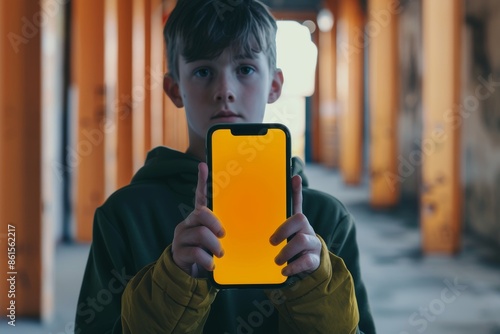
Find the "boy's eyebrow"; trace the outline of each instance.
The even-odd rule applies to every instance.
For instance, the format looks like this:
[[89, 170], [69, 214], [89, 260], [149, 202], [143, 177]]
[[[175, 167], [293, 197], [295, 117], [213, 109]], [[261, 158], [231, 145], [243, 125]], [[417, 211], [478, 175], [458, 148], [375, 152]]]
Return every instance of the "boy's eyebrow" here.
[[[235, 60], [239, 60], [252, 59], [252, 60], [257, 58], [257, 54], [253, 53], [248, 53], [250, 54], [239, 54], [234, 56], [233, 59]], [[211, 57], [213, 58], [207, 57], [200, 57], [200, 58], [189, 60], [188, 61], [185, 57], [184, 59], [186, 62], [187, 63], [191, 63], [199, 61], [212, 61], [216, 59], [218, 57]]]
[[254, 53], [250, 54], [240, 54], [235, 56], [234, 59], [237, 60], [251, 59], [255, 59], [257, 58], [256, 54], [252, 54]]

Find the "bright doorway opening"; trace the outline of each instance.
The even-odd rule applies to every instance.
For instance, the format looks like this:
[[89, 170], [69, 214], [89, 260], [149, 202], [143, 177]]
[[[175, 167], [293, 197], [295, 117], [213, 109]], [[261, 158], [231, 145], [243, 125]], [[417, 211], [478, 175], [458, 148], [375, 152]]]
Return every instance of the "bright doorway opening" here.
[[283, 70], [285, 80], [281, 97], [274, 103], [267, 106], [264, 122], [276, 122], [284, 124], [288, 127], [291, 133], [292, 141], [292, 156], [298, 156], [305, 160], [305, 153], [306, 111], [306, 98], [313, 95], [315, 88], [315, 79], [318, 51], [316, 46], [311, 39], [311, 32], [310, 28], [295, 21], [278, 21], [277, 44], [277, 66]]

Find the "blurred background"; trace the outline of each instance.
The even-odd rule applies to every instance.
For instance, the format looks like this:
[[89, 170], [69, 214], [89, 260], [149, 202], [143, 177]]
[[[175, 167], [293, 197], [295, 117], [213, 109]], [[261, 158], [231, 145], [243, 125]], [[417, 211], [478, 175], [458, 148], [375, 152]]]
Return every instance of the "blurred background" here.
[[[269, 107], [265, 121], [285, 123], [292, 131], [294, 153], [306, 161], [310, 185], [342, 199], [357, 221], [362, 270], [379, 333], [500, 333], [500, 123], [500, 0], [267, 0], [278, 21], [278, 66], [283, 68], [286, 80], [282, 99]], [[176, 0], [0, 0], [0, 291], [0, 331], [16, 333], [72, 333], [78, 293], [91, 240], [93, 213], [113, 191], [127, 184], [153, 147], [163, 145], [183, 151], [188, 146], [184, 111], [175, 108], [163, 93], [162, 82], [166, 67], [162, 29]], [[242, 1], [228, 1], [220, 15], [226, 15]]]

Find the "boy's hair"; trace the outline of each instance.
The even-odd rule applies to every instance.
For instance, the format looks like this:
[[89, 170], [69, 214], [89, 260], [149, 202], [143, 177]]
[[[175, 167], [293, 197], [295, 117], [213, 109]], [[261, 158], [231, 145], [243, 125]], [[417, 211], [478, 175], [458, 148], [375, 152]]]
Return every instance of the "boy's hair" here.
[[268, 57], [269, 65], [272, 70], [276, 69], [276, 35], [277, 27], [275, 19], [264, 4], [257, 0], [179, 0], [171, 14], [164, 28], [164, 36], [167, 48], [167, 57], [169, 73], [177, 82], [179, 78], [178, 67], [179, 56], [183, 57], [188, 62], [204, 59], [213, 59], [217, 57], [229, 46], [239, 53], [244, 52], [244, 56], [254, 58], [256, 53], [263, 52]]

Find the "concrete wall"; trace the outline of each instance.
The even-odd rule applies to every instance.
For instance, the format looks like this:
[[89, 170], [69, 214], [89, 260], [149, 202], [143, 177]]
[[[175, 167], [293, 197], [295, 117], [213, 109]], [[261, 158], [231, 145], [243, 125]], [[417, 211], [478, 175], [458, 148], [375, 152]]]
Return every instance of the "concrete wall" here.
[[464, 82], [462, 104], [463, 135], [462, 139], [463, 151], [463, 179], [465, 191], [464, 202], [465, 225], [467, 230], [478, 234], [487, 240], [500, 245], [500, 45], [498, 41], [500, 34], [500, 2], [487, 0], [466, 0], [466, 20], [464, 32]]
[[399, 127], [399, 155], [398, 157], [400, 165], [399, 175], [402, 176], [401, 189], [401, 195], [403, 199], [418, 200], [419, 188], [421, 181], [421, 172], [420, 167], [408, 162], [410, 154], [416, 150], [420, 151], [422, 136], [422, 55], [422, 31], [421, 8], [421, 1], [405, 1], [402, 6], [403, 10], [399, 19], [400, 76], [400, 104]]

